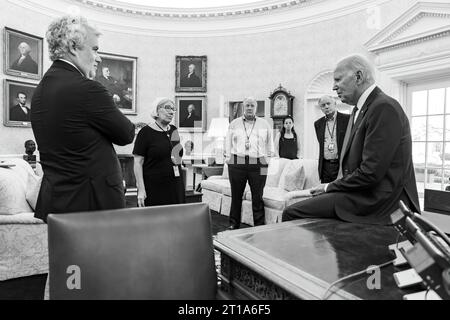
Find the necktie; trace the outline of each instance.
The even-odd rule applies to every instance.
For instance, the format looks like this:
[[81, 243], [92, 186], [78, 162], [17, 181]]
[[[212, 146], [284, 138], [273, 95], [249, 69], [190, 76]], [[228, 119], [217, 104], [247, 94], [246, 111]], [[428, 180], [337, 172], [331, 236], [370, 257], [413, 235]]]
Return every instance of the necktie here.
[[347, 147], [350, 136], [354, 122], [354, 118], [358, 108], [355, 106], [353, 109], [350, 119], [349, 119], [345, 134], [342, 148], [339, 161], [340, 165], [339, 166], [339, 170], [338, 174], [337, 179], [339, 179], [343, 177], [342, 166], [342, 161], [344, 154], [345, 151]]

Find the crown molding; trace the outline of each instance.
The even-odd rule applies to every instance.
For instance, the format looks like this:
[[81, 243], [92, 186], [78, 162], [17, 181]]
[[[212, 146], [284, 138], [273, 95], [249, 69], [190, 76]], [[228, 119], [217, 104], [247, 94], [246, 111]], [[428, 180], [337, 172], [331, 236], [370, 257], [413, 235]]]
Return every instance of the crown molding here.
[[446, 67], [450, 64], [450, 50], [446, 50], [435, 54], [408, 59], [403, 59], [393, 62], [384, 64], [378, 66], [379, 70], [393, 79], [399, 80], [408, 83], [418, 81], [422, 81], [429, 78], [444, 77], [450, 77], [450, 68]]
[[[325, 21], [362, 11], [366, 11], [368, 7], [379, 5], [393, 0], [301, 0], [294, 5], [294, 1], [290, 1], [291, 5], [287, 5], [288, 1], [261, 1], [253, 4], [279, 3], [279, 7], [272, 10], [262, 10], [248, 14], [232, 14], [220, 16], [217, 8], [209, 9], [218, 14], [214, 17], [192, 17], [182, 15], [175, 17], [160, 12], [160, 16], [153, 16], [128, 8], [124, 11], [115, 11], [113, 6], [109, 4], [110, 8], [104, 9], [99, 0], [5, 0], [9, 3], [26, 8], [53, 18], [62, 14], [67, 14], [69, 7], [76, 8], [84, 15], [103, 30], [128, 34], [161, 37], [204, 37], [229, 36], [277, 31]], [[220, 9], [230, 10], [228, 6]], [[101, 0], [105, 3], [112, 0]], [[185, 9], [190, 11], [197, 9]]]
[[315, 3], [325, 1], [323, 0], [266, 0], [245, 4], [221, 7], [201, 8], [169, 8], [130, 4], [119, 1], [109, 0], [71, 0], [72, 2], [92, 8], [106, 10], [112, 13], [121, 13], [131, 15], [165, 18], [200, 19], [220, 18], [225, 17], [239, 17], [263, 13], [283, 9], [288, 9], [293, 7], [309, 5]]
[[[435, 39], [450, 36], [450, 3], [430, 2], [418, 2], [403, 14], [369, 40], [365, 45], [368, 50], [376, 54], [387, 51], [393, 50], [398, 48], [405, 47]], [[427, 18], [435, 19], [441, 26], [431, 26], [421, 32], [416, 32], [415, 34], [402, 36], [412, 27]]]

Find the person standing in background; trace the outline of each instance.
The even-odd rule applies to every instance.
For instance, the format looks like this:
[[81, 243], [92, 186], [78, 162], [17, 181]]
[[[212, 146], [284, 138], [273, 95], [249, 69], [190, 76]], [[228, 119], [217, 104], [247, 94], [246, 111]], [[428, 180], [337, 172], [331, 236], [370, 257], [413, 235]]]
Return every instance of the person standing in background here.
[[177, 128], [170, 124], [173, 119], [176, 109], [173, 101], [167, 98], [157, 98], [153, 104], [152, 118], [155, 120], [141, 129], [137, 135], [133, 151], [134, 161], [134, 171], [137, 183], [138, 193], [138, 207], [185, 203], [185, 189], [181, 167], [183, 152]]
[[295, 131], [294, 126], [294, 121], [292, 116], [286, 116], [283, 120], [283, 126], [276, 136], [274, 141], [275, 147], [275, 156], [282, 158], [293, 159], [300, 159], [300, 142]]
[[243, 101], [244, 115], [234, 120], [230, 123], [226, 138], [226, 162], [228, 165], [229, 178], [231, 189], [231, 206], [229, 218], [231, 223], [227, 230], [240, 229], [242, 199], [247, 181], [250, 186], [252, 198], [252, 206], [254, 225], [256, 226], [265, 224], [265, 214], [263, 198], [263, 190], [265, 186], [267, 175], [267, 169], [270, 157], [274, 156], [274, 147], [273, 142], [272, 129], [266, 120], [256, 116], [257, 101], [253, 97], [248, 97]]
[[334, 181], [337, 177], [339, 169], [339, 159], [341, 154], [343, 142], [347, 126], [350, 116], [337, 111], [337, 107], [335, 99], [330, 96], [326, 95], [319, 98], [318, 105], [325, 116], [315, 121], [314, 125], [318, 142], [319, 142], [319, 159], [318, 166], [319, 176], [322, 183], [328, 183]]

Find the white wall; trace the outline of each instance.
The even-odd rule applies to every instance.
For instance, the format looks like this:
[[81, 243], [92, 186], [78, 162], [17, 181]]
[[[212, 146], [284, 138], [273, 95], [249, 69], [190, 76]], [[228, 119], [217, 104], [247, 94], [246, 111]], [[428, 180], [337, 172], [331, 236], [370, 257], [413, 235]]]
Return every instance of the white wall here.
[[[312, 79], [322, 71], [332, 69], [337, 59], [354, 52], [358, 52], [368, 55], [363, 43], [416, 2], [412, 0], [392, 0], [379, 5], [380, 19], [379, 28], [375, 28], [367, 21], [372, 21], [364, 8], [350, 14], [315, 23], [268, 32], [222, 36], [200, 37], [170, 37], [129, 33], [124, 26], [122, 32], [103, 30], [99, 51], [138, 57], [137, 116], [128, 116], [133, 122], [148, 121], [150, 104], [155, 97], [162, 96], [175, 97], [175, 55], [206, 55], [208, 59], [207, 76], [207, 111], [208, 127], [211, 118], [219, 116], [219, 105], [222, 94], [225, 102], [241, 99], [250, 95], [264, 101], [280, 83], [294, 95], [294, 115], [297, 131], [301, 139], [315, 139], [315, 132], [303, 132], [305, 92]], [[8, 27], [44, 37], [47, 26], [56, 12], [46, 13], [22, 6], [7, 0], [0, 0], [0, 28]], [[23, 142], [28, 139], [34, 139], [31, 128], [4, 127], [3, 123], [3, 112], [0, 112], [0, 154], [23, 153]], [[382, 78], [381, 86], [386, 91], [395, 95], [398, 91], [390, 80]], [[82, 13], [86, 13], [89, 17], [96, 17], [97, 11], [87, 7], [82, 7]], [[44, 71], [50, 66], [46, 44], [44, 44]], [[119, 153], [131, 153], [133, 145], [117, 148]], [[0, 71], [0, 79], [21, 79], [7, 75]], [[2, 85], [0, 92], [0, 102], [4, 105], [4, 90]], [[270, 103], [266, 100], [266, 115], [270, 114]], [[0, 41], [0, 53], [4, 50], [4, 43]], [[111, 23], [115, 22], [118, 18], [111, 15]], [[60, 4], [62, 1], [48, 0]], [[119, 24], [114, 29], [121, 29]], [[316, 119], [305, 119], [312, 122]], [[101, 28], [103, 23], [97, 24]]]

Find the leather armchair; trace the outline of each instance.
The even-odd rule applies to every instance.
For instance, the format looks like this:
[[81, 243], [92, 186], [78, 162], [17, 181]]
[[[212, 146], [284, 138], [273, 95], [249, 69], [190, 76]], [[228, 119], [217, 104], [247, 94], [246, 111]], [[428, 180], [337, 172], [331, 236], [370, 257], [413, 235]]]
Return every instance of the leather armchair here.
[[66, 214], [53, 214], [48, 216], [50, 299], [180, 299], [184, 300], [197, 299], [215, 299], [217, 292], [217, 279], [215, 267], [209, 209], [206, 203], [189, 204]]

